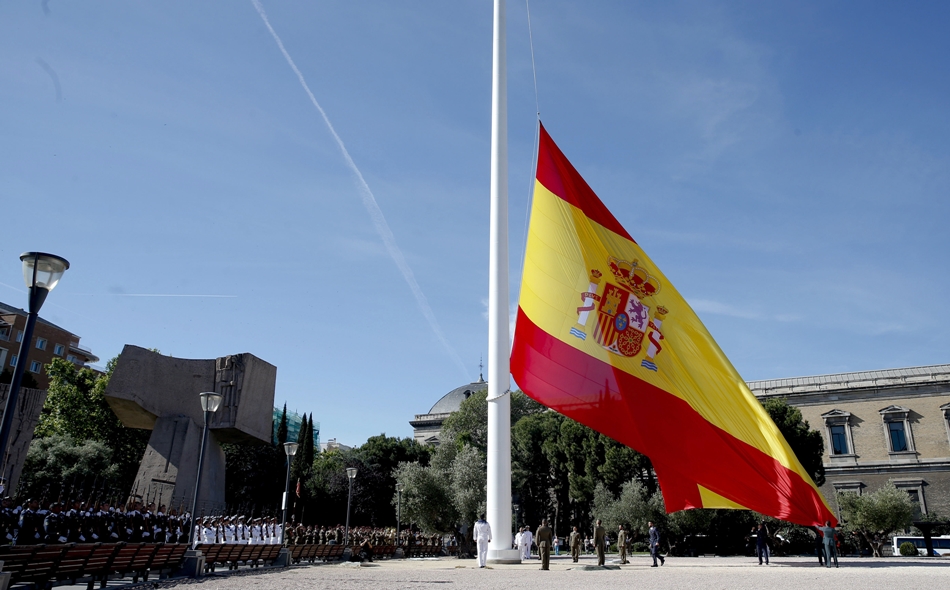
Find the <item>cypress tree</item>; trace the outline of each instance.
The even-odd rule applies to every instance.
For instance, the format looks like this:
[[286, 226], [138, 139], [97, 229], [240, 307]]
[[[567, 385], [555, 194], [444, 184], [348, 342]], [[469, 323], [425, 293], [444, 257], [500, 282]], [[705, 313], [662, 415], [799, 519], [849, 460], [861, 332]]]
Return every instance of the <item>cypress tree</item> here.
[[282, 448], [283, 444], [287, 441], [288, 434], [287, 421], [287, 407], [285, 401], [276, 434], [277, 446]]

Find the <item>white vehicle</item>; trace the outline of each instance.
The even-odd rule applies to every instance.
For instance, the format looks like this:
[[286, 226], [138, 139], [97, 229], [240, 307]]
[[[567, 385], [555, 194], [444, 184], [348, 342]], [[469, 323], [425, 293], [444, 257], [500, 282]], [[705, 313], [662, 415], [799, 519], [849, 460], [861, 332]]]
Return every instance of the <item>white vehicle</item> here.
[[[906, 542], [914, 544], [918, 551], [918, 555], [926, 556], [927, 552], [924, 537], [920, 536], [913, 536], [895, 535], [892, 540], [893, 555], [900, 556], [900, 545]], [[932, 536], [932, 544], [935, 554], [939, 556], [950, 556], [950, 535], [945, 535], [941, 536]]]

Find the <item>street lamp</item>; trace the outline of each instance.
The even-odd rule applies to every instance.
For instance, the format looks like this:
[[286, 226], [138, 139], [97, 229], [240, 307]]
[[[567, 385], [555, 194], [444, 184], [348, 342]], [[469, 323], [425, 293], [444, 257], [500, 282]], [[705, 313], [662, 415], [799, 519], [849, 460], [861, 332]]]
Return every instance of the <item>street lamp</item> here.
[[281, 533], [282, 545], [287, 547], [286, 534], [286, 522], [289, 499], [290, 471], [292, 457], [294, 456], [298, 448], [298, 443], [290, 442], [286, 442], [283, 446], [287, 461], [285, 490], [283, 500], [283, 511]]
[[345, 532], [345, 542], [346, 546], [349, 546], [349, 539], [348, 534], [351, 502], [352, 496], [353, 482], [357, 474], [357, 468], [347, 468], [346, 471], [349, 481], [349, 487], [346, 519]]
[[3, 413], [2, 424], [0, 424], [0, 462], [5, 467], [6, 452], [13, 419], [16, 412], [16, 404], [22, 379], [27, 366], [30, 347], [38, 313], [50, 292], [58, 283], [64, 273], [70, 266], [66, 259], [52, 254], [37, 252], [28, 252], [21, 255], [24, 280], [29, 290], [29, 314], [20, 344], [18, 356]]
[[395, 543], [398, 547], [400, 544], [400, 533], [401, 511], [401, 493], [404, 488], [404, 484], [400, 483], [396, 483], [395, 488], [397, 492], [397, 516], [396, 539]]
[[204, 416], [204, 422], [202, 440], [199, 455], [194, 497], [193, 501], [191, 517], [192, 536], [191, 549], [196, 549], [198, 535], [194, 531], [197, 521], [197, 512], [198, 496], [201, 482], [202, 468], [205, 451], [209, 430], [209, 423], [211, 414], [217, 411], [223, 398], [222, 394], [215, 392], [203, 392], [199, 394], [200, 401]]

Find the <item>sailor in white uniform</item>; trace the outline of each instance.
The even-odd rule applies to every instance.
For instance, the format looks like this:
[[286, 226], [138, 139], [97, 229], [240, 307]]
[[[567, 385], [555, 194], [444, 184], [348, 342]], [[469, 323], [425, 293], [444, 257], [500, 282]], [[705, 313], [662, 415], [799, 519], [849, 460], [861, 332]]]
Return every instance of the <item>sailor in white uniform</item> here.
[[479, 519], [474, 526], [474, 539], [476, 542], [478, 554], [478, 560], [479, 568], [483, 568], [486, 566], [488, 547], [492, 535], [490, 525], [485, 520], [485, 516], [481, 515]]

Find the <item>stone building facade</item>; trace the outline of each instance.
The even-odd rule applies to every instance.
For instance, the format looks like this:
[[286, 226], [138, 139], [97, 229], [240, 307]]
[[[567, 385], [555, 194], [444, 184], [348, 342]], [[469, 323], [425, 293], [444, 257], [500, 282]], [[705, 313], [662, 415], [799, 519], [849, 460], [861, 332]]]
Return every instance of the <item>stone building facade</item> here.
[[457, 411], [460, 407], [462, 402], [476, 392], [487, 391], [487, 383], [480, 374], [478, 381], [456, 388], [441, 397], [430, 409], [428, 413], [415, 415], [415, 419], [410, 421], [414, 434], [414, 438], [418, 443], [428, 445], [438, 445], [443, 422], [453, 412]]
[[930, 366], [749, 382], [750, 389], [758, 398], [781, 397], [799, 409], [812, 428], [820, 431], [824, 437], [826, 482], [821, 490], [834, 510], [836, 491], [862, 493], [874, 491], [889, 482], [904, 490], [917, 502], [921, 513], [935, 512], [950, 517], [950, 365]]

